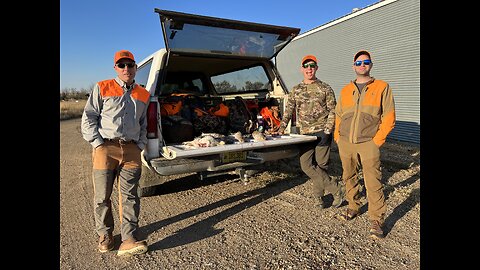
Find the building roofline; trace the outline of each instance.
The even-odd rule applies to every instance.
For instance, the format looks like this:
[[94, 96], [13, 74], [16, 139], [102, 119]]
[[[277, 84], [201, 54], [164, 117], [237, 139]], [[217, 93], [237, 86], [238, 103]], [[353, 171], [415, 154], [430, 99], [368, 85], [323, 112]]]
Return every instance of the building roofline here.
[[327, 28], [362, 14], [389, 4], [397, 1], [399, 0], [381, 0], [378, 2], [370, 5], [358, 10], [331, 21], [319, 26], [312, 29], [295, 37], [292, 41], [303, 38], [304, 37], [312, 34], [316, 32]]

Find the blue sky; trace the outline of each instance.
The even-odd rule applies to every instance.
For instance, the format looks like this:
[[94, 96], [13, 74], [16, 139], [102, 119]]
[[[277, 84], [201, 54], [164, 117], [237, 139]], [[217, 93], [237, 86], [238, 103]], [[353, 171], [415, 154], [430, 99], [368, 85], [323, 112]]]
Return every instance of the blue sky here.
[[123, 49], [130, 50], [138, 61], [164, 46], [159, 17], [154, 11], [155, 8], [215, 17], [283, 26], [300, 28], [302, 33], [345, 15], [349, 14], [353, 8], [363, 8], [379, 1], [377, 0], [318, 0], [297, 2], [289, 0], [244, 0], [238, 1], [218, 0], [60, 0], [60, 89], [73, 88], [79, 90], [83, 88], [88, 89], [97, 81], [112, 78], [116, 75], [113, 69], [113, 56], [116, 51]]

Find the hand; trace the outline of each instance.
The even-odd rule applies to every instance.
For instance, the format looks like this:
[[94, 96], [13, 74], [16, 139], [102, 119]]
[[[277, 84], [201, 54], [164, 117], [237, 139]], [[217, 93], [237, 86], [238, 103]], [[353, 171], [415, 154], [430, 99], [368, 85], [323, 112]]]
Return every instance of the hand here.
[[331, 134], [326, 134], [323, 130], [316, 133], [314, 134], [321, 140], [318, 143], [319, 146], [325, 146], [331, 144], [331, 140], [332, 136]]

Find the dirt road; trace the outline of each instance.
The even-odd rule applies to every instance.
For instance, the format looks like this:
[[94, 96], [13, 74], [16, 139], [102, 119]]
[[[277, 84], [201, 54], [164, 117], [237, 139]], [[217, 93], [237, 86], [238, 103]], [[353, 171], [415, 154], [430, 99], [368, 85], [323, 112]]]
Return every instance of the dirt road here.
[[[279, 269], [420, 269], [420, 152], [418, 146], [386, 142], [382, 149], [383, 175], [386, 185], [385, 191], [388, 208], [386, 218], [386, 239], [374, 240], [368, 237], [369, 224], [365, 205], [358, 218], [348, 222], [337, 219], [338, 214], [346, 208], [345, 203], [340, 209], [328, 208], [321, 210], [317, 209], [312, 194], [312, 183], [299, 169], [296, 160], [280, 163], [281, 171], [265, 166], [271, 170], [252, 177], [246, 186], [233, 175], [220, 176], [199, 181], [193, 175], [170, 181], [158, 188], [156, 196], [141, 198], [140, 232], [147, 238], [149, 249], [148, 254], [127, 258], [117, 257], [116, 252], [120, 243], [119, 226], [115, 228], [114, 235], [116, 243], [114, 251], [101, 254], [96, 249], [97, 241], [92, 210], [91, 148], [82, 138], [79, 130], [80, 119], [60, 121], [60, 269], [67, 269]], [[334, 146], [332, 154], [331, 174], [338, 177], [342, 173], [337, 151]], [[118, 194], [113, 194], [115, 213], [118, 205]], [[115, 214], [115, 225], [120, 223]]]

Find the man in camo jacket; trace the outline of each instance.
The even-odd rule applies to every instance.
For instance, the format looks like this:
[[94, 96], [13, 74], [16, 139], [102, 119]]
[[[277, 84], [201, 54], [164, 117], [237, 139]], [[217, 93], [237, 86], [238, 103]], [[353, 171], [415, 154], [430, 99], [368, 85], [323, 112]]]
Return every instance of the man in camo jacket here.
[[345, 192], [345, 188], [342, 181], [337, 181], [328, 175], [327, 171], [330, 157], [330, 148], [335, 121], [335, 111], [336, 101], [333, 89], [326, 83], [316, 78], [316, 71], [318, 70], [317, 59], [314, 55], [306, 55], [302, 60], [300, 69], [304, 78], [302, 82], [292, 88], [287, 98], [285, 112], [278, 133], [283, 134], [285, 129], [292, 117], [294, 110], [296, 110], [297, 125], [301, 134], [317, 136], [317, 140], [306, 144], [303, 144], [300, 149], [300, 164], [303, 172], [313, 180], [315, 192], [321, 209], [325, 207], [323, 199], [325, 189], [333, 195], [334, 199], [332, 206], [336, 207], [340, 207], [344, 200]]

